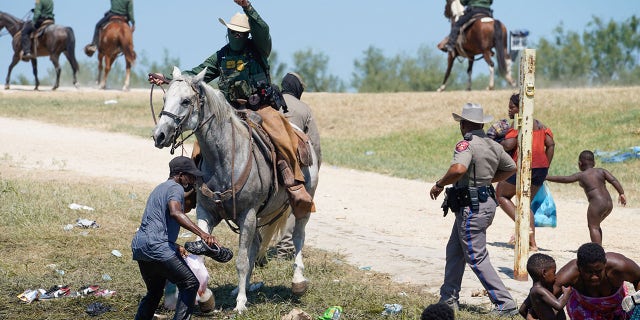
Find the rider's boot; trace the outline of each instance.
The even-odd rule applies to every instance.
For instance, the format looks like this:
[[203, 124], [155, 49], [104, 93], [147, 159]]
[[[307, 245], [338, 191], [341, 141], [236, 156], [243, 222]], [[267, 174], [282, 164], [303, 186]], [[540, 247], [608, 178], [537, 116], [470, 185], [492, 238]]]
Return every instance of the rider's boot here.
[[89, 43], [91, 44], [87, 44], [84, 48], [84, 51], [86, 55], [90, 57], [96, 52], [97, 48], [97, 46], [93, 43]]
[[292, 171], [288, 163], [283, 160], [278, 160], [277, 166], [283, 180], [283, 184], [287, 189], [289, 200], [294, 216], [297, 218], [303, 217], [310, 213], [313, 206], [314, 206], [312, 197], [306, 190], [303, 182], [297, 181], [295, 179]]

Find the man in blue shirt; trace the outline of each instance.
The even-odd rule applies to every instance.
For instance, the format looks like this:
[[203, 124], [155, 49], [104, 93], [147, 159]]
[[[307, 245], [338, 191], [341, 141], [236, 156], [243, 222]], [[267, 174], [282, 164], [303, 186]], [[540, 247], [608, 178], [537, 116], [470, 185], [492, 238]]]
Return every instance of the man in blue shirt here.
[[163, 295], [164, 288], [167, 280], [175, 283], [179, 290], [179, 294], [174, 319], [189, 319], [193, 311], [199, 282], [183, 258], [187, 253], [183, 247], [175, 243], [181, 226], [185, 228], [201, 238], [208, 246], [219, 245], [214, 237], [201, 229], [185, 215], [184, 200], [185, 189], [194, 186], [197, 177], [204, 175], [197, 169], [192, 159], [180, 155], [169, 162], [170, 178], [156, 187], [148, 197], [141, 224], [132, 241], [131, 245], [133, 257], [138, 263], [141, 274], [147, 288], [147, 294], [140, 302], [135, 319], [152, 319]]

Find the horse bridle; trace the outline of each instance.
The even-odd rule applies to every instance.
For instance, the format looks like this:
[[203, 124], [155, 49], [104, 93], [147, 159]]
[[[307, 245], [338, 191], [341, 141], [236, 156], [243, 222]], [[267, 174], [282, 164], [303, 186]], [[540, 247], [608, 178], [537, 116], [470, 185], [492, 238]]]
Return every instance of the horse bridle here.
[[[191, 116], [194, 111], [198, 112], [200, 120], [200, 113], [203, 113], [204, 101], [204, 96], [202, 93], [202, 88], [197, 88], [193, 83], [190, 86], [195, 93], [198, 107], [194, 109], [194, 103], [189, 103], [188, 112], [185, 116], [181, 117], [170, 112], [164, 110], [164, 106], [159, 115], [158, 114], [158, 119], [164, 115], [165, 115], [174, 120], [176, 126], [174, 132], [174, 136], [170, 152], [173, 155], [176, 149], [184, 144], [185, 141], [212, 119], [214, 118], [213, 112], [205, 121], [200, 121], [196, 127], [185, 137], [180, 141], [178, 141], [178, 137], [182, 132], [182, 128], [185, 123]], [[155, 124], [157, 125], [153, 104], [153, 88], [156, 84], [152, 84], [152, 87], [150, 97], [150, 105], [153, 119]], [[185, 81], [181, 79], [176, 79], [173, 81]], [[166, 92], [162, 86], [160, 86], [165, 94]]]

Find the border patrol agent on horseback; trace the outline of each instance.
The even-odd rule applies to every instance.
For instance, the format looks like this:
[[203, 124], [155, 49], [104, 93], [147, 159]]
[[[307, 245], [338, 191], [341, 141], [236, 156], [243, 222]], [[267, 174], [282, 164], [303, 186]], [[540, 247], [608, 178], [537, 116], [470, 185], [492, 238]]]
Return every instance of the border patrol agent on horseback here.
[[473, 16], [477, 14], [481, 14], [485, 15], [489, 17], [493, 17], [493, 11], [491, 7], [493, 0], [461, 0], [462, 5], [466, 6], [464, 13], [452, 26], [448, 41], [445, 47], [448, 52], [453, 52], [455, 49], [455, 44], [461, 27], [470, 20]]
[[31, 21], [27, 21], [24, 25], [22, 29], [21, 38], [21, 44], [23, 51], [22, 60], [27, 61], [36, 57], [32, 55], [31, 50], [31, 43], [30, 36], [33, 31], [38, 29], [42, 24], [46, 20], [54, 20], [54, 16], [53, 9], [54, 7], [53, 0], [35, 0], [35, 6], [33, 10], [33, 17]]
[[85, 46], [85, 51], [89, 57], [97, 50], [97, 45], [99, 41], [99, 33], [100, 29], [104, 27], [111, 17], [116, 16], [120, 16], [126, 18], [131, 24], [131, 31], [134, 32], [135, 30], [135, 22], [133, 8], [133, 0], [111, 0], [111, 5], [110, 10], [106, 12], [102, 18], [96, 24], [93, 36], [91, 43]]
[[[306, 214], [313, 208], [313, 202], [311, 197], [304, 187], [305, 179], [296, 156], [297, 152], [297, 137], [289, 123], [282, 114], [272, 113], [267, 108], [273, 107], [277, 110], [282, 107], [287, 111], [284, 99], [280, 102], [266, 101], [282, 96], [276, 86], [272, 86], [269, 71], [268, 58], [272, 49], [272, 42], [268, 26], [248, 0], [234, 0], [234, 2], [243, 8], [244, 14], [237, 13], [227, 22], [220, 18], [220, 22], [227, 27], [227, 37], [230, 42], [195, 68], [182, 72], [194, 76], [206, 68], [204, 81], [209, 82], [219, 77], [218, 86], [230, 103], [237, 109], [252, 108], [261, 115], [263, 121], [262, 125], [270, 137], [278, 152], [278, 167], [288, 191], [291, 206], [296, 216]], [[172, 77], [152, 72], [149, 76], [149, 82], [159, 85], [171, 81]], [[197, 143], [194, 147], [194, 155], [200, 152]]]
[[460, 115], [452, 113], [454, 120], [460, 122], [460, 129], [464, 139], [456, 144], [452, 163], [445, 175], [430, 189], [430, 197], [435, 200], [447, 184], [453, 184], [446, 192], [443, 208], [446, 216], [450, 208], [455, 215], [455, 222], [446, 249], [446, 260], [444, 282], [440, 289], [441, 300], [456, 310], [463, 276], [467, 263], [474, 272], [487, 292], [495, 308], [492, 313], [497, 316], [510, 316], [517, 315], [517, 305], [491, 264], [486, 246], [486, 231], [493, 221], [497, 205], [492, 183], [506, 179], [516, 171], [516, 164], [498, 143], [487, 137], [483, 129], [484, 124], [493, 121], [493, 116], [484, 116], [482, 107], [477, 104], [466, 103]]

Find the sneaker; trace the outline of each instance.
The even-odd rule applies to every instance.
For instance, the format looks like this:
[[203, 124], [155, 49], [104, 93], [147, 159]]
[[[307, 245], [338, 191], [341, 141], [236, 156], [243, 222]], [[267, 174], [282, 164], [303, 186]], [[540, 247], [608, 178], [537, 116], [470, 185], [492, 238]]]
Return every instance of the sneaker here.
[[502, 309], [498, 307], [496, 307], [488, 313], [490, 316], [495, 317], [506, 317], [511, 318], [517, 316], [519, 316], [519, 312], [518, 308]]
[[[639, 303], [640, 305], [640, 291], [635, 291], [632, 284], [629, 286], [627, 286], [628, 291], [628, 295], [626, 295], [623, 299], [621, 304], [624, 311], [628, 313], [632, 311]], [[625, 282], [626, 286], [627, 282]]]
[[55, 285], [50, 288], [50, 289], [40, 296], [40, 299], [49, 299], [58, 298], [62, 297], [67, 296], [70, 294], [70, 288], [66, 285]]
[[209, 257], [213, 259], [218, 262], [225, 263], [229, 261], [233, 258], [233, 252], [228, 248], [220, 246], [215, 245], [212, 247], [208, 246], [205, 241], [199, 240], [197, 241], [189, 242], [185, 242], [184, 247], [187, 251], [193, 254], [200, 255], [204, 255]]

